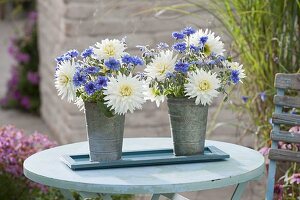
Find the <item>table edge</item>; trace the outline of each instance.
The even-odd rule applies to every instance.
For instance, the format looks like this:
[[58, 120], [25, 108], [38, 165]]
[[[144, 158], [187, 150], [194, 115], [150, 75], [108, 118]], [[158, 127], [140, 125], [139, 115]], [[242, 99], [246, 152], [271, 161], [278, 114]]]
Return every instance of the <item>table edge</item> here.
[[[130, 186], [126, 185], [113, 185], [93, 184], [89, 184], [88, 188], [85, 183], [79, 183], [67, 181], [63, 181], [54, 179], [33, 173], [27, 170], [26, 167], [27, 160], [25, 160], [24, 165], [23, 172], [26, 177], [35, 182], [57, 188], [79, 191], [97, 193], [125, 194], [139, 194], [168, 193], [183, 192], [203, 190], [210, 189], [219, 188], [253, 180], [258, 179], [263, 175], [265, 171], [265, 167], [264, 162], [257, 168], [244, 174], [238, 175], [231, 177], [227, 177], [223, 179], [212, 180], [201, 182], [180, 183], [174, 184], [150, 185], [134, 185]], [[208, 140], [213, 142], [215, 140]], [[252, 151], [253, 149], [248, 148]], [[216, 142], [221, 142], [220, 140]]]

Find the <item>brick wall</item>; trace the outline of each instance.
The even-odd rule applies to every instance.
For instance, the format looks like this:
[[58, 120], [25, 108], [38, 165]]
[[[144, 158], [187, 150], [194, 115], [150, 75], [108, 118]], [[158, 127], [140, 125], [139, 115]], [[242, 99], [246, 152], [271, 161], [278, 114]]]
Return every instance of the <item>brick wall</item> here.
[[[213, 17], [204, 11], [197, 14], [201, 15], [197, 18], [189, 16], [180, 16], [176, 13], [167, 12], [160, 16], [155, 16], [155, 12], [142, 12], [148, 9], [163, 5], [171, 5], [177, 1], [171, 0], [166, 0], [162, 1], [154, 0], [149, 1], [139, 0], [38, 0], [39, 22], [39, 36], [41, 87], [42, 103], [41, 112], [42, 116], [47, 124], [61, 143], [74, 142], [86, 139], [84, 115], [73, 105], [61, 100], [57, 95], [56, 89], [54, 87], [53, 77], [55, 69], [55, 63], [54, 58], [59, 55], [70, 49], [74, 49], [82, 50], [89, 45], [106, 38], [121, 38], [126, 35], [128, 44], [130, 48], [131, 53], [139, 53], [137, 49], [132, 48], [139, 44], [147, 44], [154, 45], [160, 41], [172, 42], [170, 34], [172, 31], [179, 30], [188, 25], [198, 26], [204, 28], [210, 28], [222, 36], [220, 25]], [[166, 106], [165, 104], [158, 110], [154, 104], [146, 103], [143, 110], [126, 116], [126, 120], [125, 137], [140, 136], [168, 136], [170, 133]]]

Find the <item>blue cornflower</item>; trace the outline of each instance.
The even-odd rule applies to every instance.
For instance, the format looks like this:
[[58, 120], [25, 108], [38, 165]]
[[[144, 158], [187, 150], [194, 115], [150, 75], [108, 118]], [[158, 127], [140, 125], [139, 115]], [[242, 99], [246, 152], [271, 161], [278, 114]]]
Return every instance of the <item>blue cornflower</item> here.
[[109, 58], [109, 59], [104, 62], [104, 63], [109, 69], [114, 70], [119, 70], [121, 66], [119, 61], [113, 58]]
[[262, 92], [259, 94], [262, 101], [264, 102], [266, 99], [266, 92]]
[[72, 58], [74, 58], [78, 56], [79, 54], [79, 52], [77, 50], [73, 49], [74, 50], [70, 50], [67, 52], [67, 56], [68, 55]]
[[231, 76], [230, 77], [234, 84], [237, 84], [239, 81], [240, 80], [239, 75], [239, 71], [237, 70], [232, 70], [231, 72]]
[[250, 97], [244, 96], [241, 97], [241, 98], [244, 103], [248, 103], [247, 102], [249, 98]]
[[141, 65], [143, 65], [143, 61], [140, 57], [136, 56], [135, 56], [126, 55], [122, 57], [122, 62], [126, 64]]
[[91, 66], [88, 67], [83, 70], [84, 74], [85, 73], [93, 75], [99, 73], [100, 69], [99, 67]]
[[142, 59], [141, 58], [137, 56], [133, 56], [132, 59], [132, 64], [135, 65], [143, 65], [144, 64]]
[[64, 61], [68, 61], [72, 59], [71, 55], [70, 55], [67, 53], [66, 52], [63, 56]]
[[161, 42], [158, 44], [157, 43], [157, 48], [160, 49], [165, 49], [169, 47], [169, 45], [167, 43]]
[[60, 57], [56, 57], [55, 60], [57, 63], [60, 63], [64, 61], [64, 57], [62, 56], [58, 56]]
[[174, 49], [181, 53], [185, 51], [186, 49], [186, 43], [176, 43], [173, 45], [173, 49]]
[[173, 32], [172, 34], [173, 38], [177, 39], [175, 40], [183, 39], [184, 38], [184, 34], [179, 32]]
[[205, 65], [207, 64], [203, 61], [193, 61], [189, 63], [192, 64], [193, 66], [193, 64], [201, 66]]
[[102, 89], [102, 88], [107, 86], [108, 78], [104, 76], [99, 76], [97, 80], [95, 81], [96, 89], [98, 90]]
[[204, 46], [208, 39], [208, 36], [202, 36], [201, 38], [200, 36], [199, 43], [203, 46]]
[[190, 50], [194, 52], [198, 52], [200, 49], [200, 48], [196, 46], [191, 44], [190, 46]]
[[93, 53], [93, 49], [92, 48], [88, 48], [86, 49], [81, 53], [81, 57], [85, 58], [92, 55]]
[[189, 68], [189, 64], [187, 63], [186, 63], [179, 61], [179, 62], [175, 64], [175, 69], [174, 67], [175, 71], [184, 73], [188, 73], [187, 72]]
[[211, 60], [206, 63], [209, 65], [215, 65], [216, 63], [216, 61], [215, 60]]
[[78, 87], [85, 84], [86, 82], [86, 77], [83, 73], [82, 75], [78, 70], [74, 75], [73, 80], [73, 84], [77, 87]]
[[130, 64], [132, 61], [132, 57], [129, 55], [124, 55], [122, 58], [122, 62], [126, 64]]
[[65, 54], [60, 56], [55, 59], [58, 64], [62, 64], [60, 63], [67, 61], [71, 59], [71, 56], [67, 53]]
[[175, 76], [176, 75], [170, 72], [167, 72], [166, 74], [166, 78], [174, 78]]
[[190, 35], [195, 33], [197, 31], [193, 28], [191, 27], [187, 27], [183, 29], [182, 32], [184, 35], [190, 36]]
[[223, 56], [218, 56], [217, 58], [217, 62], [222, 62], [226, 60], [227, 59]]
[[87, 94], [89, 95], [93, 95], [97, 90], [96, 84], [93, 82], [88, 82], [85, 86], [84, 88]]

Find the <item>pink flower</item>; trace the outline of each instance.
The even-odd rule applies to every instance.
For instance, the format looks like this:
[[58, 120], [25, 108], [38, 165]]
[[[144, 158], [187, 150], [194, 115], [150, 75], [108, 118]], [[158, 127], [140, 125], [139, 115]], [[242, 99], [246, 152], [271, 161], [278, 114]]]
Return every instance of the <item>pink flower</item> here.
[[28, 108], [29, 110], [31, 105], [29, 97], [25, 96], [24, 95], [21, 99], [21, 102], [20, 102], [23, 107], [28, 110]]
[[293, 133], [300, 134], [300, 126], [295, 126], [291, 128], [290, 128], [289, 132]]
[[297, 173], [293, 174], [290, 178], [290, 183], [292, 184], [297, 183], [295, 184], [300, 184], [300, 173]]
[[27, 79], [31, 84], [36, 85], [39, 83], [39, 74], [37, 72], [33, 72], [29, 71], [27, 74]]
[[258, 151], [264, 156], [265, 156], [269, 154], [270, 148], [268, 147], [263, 147]]
[[27, 63], [30, 59], [30, 58], [29, 54], [20, 52], [16, 54], [15, 57], [16, 60], [21, 63]]
[[47, 192], [47, 187], [36, 183], [31, 182], [30, 180], [25, 178], [23, 174], [23, 161], [31, 155], [39, 151], [50, 148], [56, 146], [55, 142], [49, 140], [48, 137], [39, 133], [35, 133], [31, 135], [27, 136], [20, 130], [15, 128], [14, 126], [8, 125], [9, 126], [0, 127], [0, 174], [6, 173], [16, 179], [19, 179], [25, 182], [24, 184], [28, 185], [32, 189], [38, 189], [43, 192]]
[[275, 198], [273, 199], [282, 200], [283, 196], [283, 185], [279, 184], [275, 184], [274, 189]]

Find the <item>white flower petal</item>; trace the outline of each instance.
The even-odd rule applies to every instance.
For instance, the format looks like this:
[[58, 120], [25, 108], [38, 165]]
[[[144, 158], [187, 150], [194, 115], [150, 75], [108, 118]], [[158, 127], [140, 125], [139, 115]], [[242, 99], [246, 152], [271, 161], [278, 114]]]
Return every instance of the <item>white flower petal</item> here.
[[155, 57], [152, 61], [151, 63], [146, 66], [145, 71], [148, 76], [152, 78], [156, 78], [160, 81], [165, 79], [168, 72], [174, 72], [174, 67], [176, 62], [177, 56], [173, 57], [173, 51], [168, 50], [166, 51], [162, 51], [157, 55]]
[[[211, 54], [212, 52], [215, 53], [217, 55], [223, 55], [224, 50], [225, 51], [224, 47], [224, 43], [219, 39], [222, 39], [218, 36], [215, 36], [215, 33], [207, 29], [204, 31], [201, 29], [199, 29], [196, 33], [192, 34], [189, 39], [190, 44], [194, 45], [195, 46], [199, 46], [200, 38], [204, 36], [207, 36], [208, 38], [205, 44], [207, 45], [210, 50]], [[188, 39], [187, 37], [186, 40]]]
[[188, 79], [187, 77], [188, 82], [185, 86], [185, 91], [186, 95], [190, 98], [196, 98], [195, 103], [197, 106], [200, 102], [203, 105], [210, 105], [214, 97], [217, 97], [218, 93], [217, 89], [220, 87], [220, 81], [215, 73], [211, 74], [210, 72], [207, 72], [202, 69], [198, 69], [194, 72], [192, 72], [188, 74]]
[[119, 59], [125, 54], [125, 50], [126, 48], [123, 42], [119, 40], [115, 39], [111, 40], [107, 39], [103, 40], [102, 39], [101, 43], [97, 43], [95, 44], [95, 48], [93, 48], [96, 59], [97, 58], [101, 60], [102, 59], [106, 60], [112, 57], [116, 59]]
[[127, 76], [120, 74], [116, 76], [118, 77], [110, 77], [108, 82], [107, 87], [105, 87], [103, 92], [105, 96], [104, 98], [105, 102], [109, 108], [110, 107], [114, 110], [116, 114], [126, 114], [127, 112], [131, 112], [131, 113], [136, 109], [140, 109], [142, 108], [142, 104], [145, 102], [143, 92], [143, 85], [141, 81], [139, 81], [137, 77], [132, 77], [132, 75]]
[[70, 102], [76, 99], [76, 92], [75, 87], [73, 83], [73, 77], [75, 73], [75, 65], [70, 62], [72, 61], [65, 61], [67, 62], [62, 62], [62, 63], [58, 65], [58, 68], [55, 74], [55, 86], [58, 91], [58, 95], [63, 97], [62, 98], [62, 99], [67, 98], [68, 101]]

